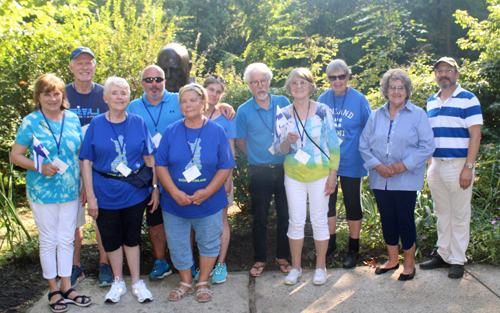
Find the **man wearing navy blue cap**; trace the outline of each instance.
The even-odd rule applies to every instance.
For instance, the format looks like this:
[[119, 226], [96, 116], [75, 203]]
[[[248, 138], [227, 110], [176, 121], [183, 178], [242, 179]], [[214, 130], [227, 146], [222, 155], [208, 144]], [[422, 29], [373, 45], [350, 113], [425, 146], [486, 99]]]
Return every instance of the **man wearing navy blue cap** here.
[[[69, 69], [74, 75], [74, 82], [67, 85], [66, 90], [67, 98], [70, 105], [70, 110], [79, 116], [84, 136], [92, 118], [107, 111], [108, 107], [103, 98], [104, 87], [92, 81], [96, 68], [96, 61], [94, 53], [88, 47], [78, 47], [71, 53], [70, 58]], [[81, 204], [79, 209], [75, 234], [73, 265], [71, 279], [71, 286], [73, 287], [85, 277], [81, 268], [80, 257], [82, 242], [82, 232], [81, 228], [85, 223], [85, 207]], [[95, 226], [96, 239], [98, 244], [100, 256], [100, 263], [99, 286], [106, 286], [113, 282], [113, 276], [106, 253], [103, 248], [97, 226]], [[81, 194], [86, 194], [83, 190]]]

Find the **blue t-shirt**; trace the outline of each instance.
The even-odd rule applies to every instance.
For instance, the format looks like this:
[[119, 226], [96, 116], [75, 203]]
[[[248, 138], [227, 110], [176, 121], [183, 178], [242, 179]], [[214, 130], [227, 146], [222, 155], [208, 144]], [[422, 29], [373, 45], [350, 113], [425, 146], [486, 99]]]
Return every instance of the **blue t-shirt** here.
[[222, 126], [226, 134], [229, 139], [233, 139], [237, 137], [236, 134], [236, 121], [235, 119], [229, 120], [223, 115], [222, 114], [215, 119], [213, 121]]
[[[235, 164], [229, 142], [223, 128], [215, 122], [208, 120], [202, 129], [193, 129], [185, 127], [184, 121], [180, 120], [169, 126], [164, 133], [157, 154], [157, 166], [167, 166], [169, 173], [178, 189], [192, 196], [197, 190], [206, 188], [216, 174], [218, 170], [234, 168]], [[223, 185], [219, 190], [199, 205], [192, 204], [185, 206], [180, 206], [168, 192], [162, 192], [161, 197], [161, 208], [168, 213], [184, 218], [198, 218], [211, 215], [221, 210], [228, 205], [227, 197]], [[192, 162], [196, 165], [201, 174], [199, 177], [188, 183], [182, 173], [191, 167]]]
[[[28, 199], [35, 203], [46, 204], [63, 203], [76, 200], [80, 194], [80, 170], [78, 158], [78, 152], [80, 148], [83, 137], [80, 124], [77, 116], [66, 109], [65, 114], [62, 140], [60, 140], [62, 121], [48, 121], [51, 129], [60, 144], [59, 155], [56, 142], [41, 112], [35, 111], [24, 118], [17, 133], [15, 141], [21, 145], [28, 146], [30, 153], [30, 159], [33, 160], [33, 134], [49, 152], [48, 157], [52, 160], [58, 158], [69, 166], [62, 175], [58, 173], [52, 177], [45, 176], [37, 171], [28, 170], [26, 178], [26, 191]], [[49, 159], [45, 158], [42, 163], [50, 163]]]
[[[140, 116], [129, 113], [125, 121], [120, 123], [110, 123], [103, 113], [92, 120], [84, 140], [80, 154], [80, 159], [92, 161], [94, 170], [113, 175], [122, 176], [116, 168], [121, 161], [134, 172], [144, 164], [143, 155], [150, 155], [155, 153], [156, 149], [153, 143], [145, 122]], [[121, 209], [135, 205], [145, 200], [150, 195], [149, 188], [138, 188], [126, 182], [110, 178], [106, 178], [92, 170], [92, 175], [94, 192], [98, 202], [99, 208], [108, 209]]]
[[266, 164], [278, 164], [284, 162], [284, 156], [273, 155], [269, 150], [274, 141], [274, 134], [276, 131], [276, 106], [283, 108], [291, 104], [285, 96], [277, 96], [269, 94], [271, 102], [267, 110], [259, 106], [253, 97], [239, 107], [236, 116], [237, 134], [237, 138], [245, 138], [246, 140], [248, 162], [253, 165]]
[[364, 128], [370, 116], [371, 112], [370, 104], [364, 95], [351, 87], [349, 89], [345, 95], [337, 98], [331, 88], [319, 96], [318, 102], [327, 104], [332, 110], [340, 145], [340, 164], [338, 172], [338, 176], [343, 176], [357, 178], [367, 176], [367, 171], [363, 166], [364, 162], [359, 151], [359, 139]]
[[[152, 138], [157, 134], [155, 133], [163, 134], [166, 128], [171, 124], [183, 118], [183, 116], [181, 112], [177, 93], [171, 93], [165, 90], [161, 101], [158, 105], [154, 105], [148, 102], [145, 93], [140, 99], [132, 100], [127, 108], [128, 112], [136, 114], [142, 117], [146, 123]], [[157, 127], [154, 126], [156, 122]]]
[[86, 94], [77, 93], [74, 87], [73, 83], [66, 85], [65, 90], [66, 88], [67, 99], [70, 105], [70, 111], [74, 113], [79, 117], [81, 125], [82, 126], [89, 124], [93, 118], [99, 115], [108, 111], [108, 105], [104, 102], [103, 95], [104, 87], [96, 83], [93, 83], [93, 89], [90, 93]]

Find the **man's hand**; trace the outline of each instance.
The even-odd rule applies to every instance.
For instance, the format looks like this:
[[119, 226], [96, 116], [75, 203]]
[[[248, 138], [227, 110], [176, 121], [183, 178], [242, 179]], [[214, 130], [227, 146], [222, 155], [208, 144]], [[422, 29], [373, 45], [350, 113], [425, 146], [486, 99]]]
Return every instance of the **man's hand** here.
[[388, 167], [384, 164], [381, 163], [374, 168], [382, 177], [387, 178], [394, 176], [394, 172]]
[[148, 212], [152, 214], [157, 208], [160, 202], [160, 195], [159, 188], [153, 188], [152, 194], [151, 195], [151, 199], [149, 203], [148, 202], [148, 206], [151, 206], [152, 204], [152, 209]]
[[459, 183], [460, 183], [460, 187], [465, 190], [466, 189], [471, 185], [473, 174], [472, 176], [473, 170], [468, 168], [465, 166], [464, 166], [460, 174], [460, 178]]

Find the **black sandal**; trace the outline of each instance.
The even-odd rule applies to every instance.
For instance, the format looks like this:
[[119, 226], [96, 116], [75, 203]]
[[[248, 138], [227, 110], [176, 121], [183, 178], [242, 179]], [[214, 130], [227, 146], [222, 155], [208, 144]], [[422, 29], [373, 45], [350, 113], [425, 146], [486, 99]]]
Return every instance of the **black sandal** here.
[[[71, 292], [75, 291], [74, 289], [70, 288], [69, 290], [64, 293], [61, 293], [64, 299], [65, 303], [73, 304], [78, 306], [81, 307], [85, 307], [89, 306], [92, 302], [92, 300], [88, 297], [84, 295], [78, 295], [73, 298], [74, 299], [69, 298], [69, 294], [71, 294]], [[75, 301], [79, 299], [81, 299], [81, 302]]]
[[[56, 313], [66, 312], [68, 310], [68, 306], [65, 302], [65, 301], [64, 297], [59, 299], [54, 303], [52, 303], [51, 305], [50, 300], [53, 296], [58, 295], [58, 294], [62, 296], [62, 295], [61, 291], [55, 291], [53, 292], [48, 294], [49, 306], [50, 306], [52, 311]], [[57, 309], [54, 307], [59, 306], [65, 307], [62, 309]]]

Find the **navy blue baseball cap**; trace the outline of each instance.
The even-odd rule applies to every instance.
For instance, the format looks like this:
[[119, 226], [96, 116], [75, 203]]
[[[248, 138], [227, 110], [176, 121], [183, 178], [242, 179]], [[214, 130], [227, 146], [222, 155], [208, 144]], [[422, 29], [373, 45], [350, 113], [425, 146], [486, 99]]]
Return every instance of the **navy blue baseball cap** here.
[[88, 54], [94, 58], [95, 58], [95, 56], [91, 50], [90, 48], [79, 46], [81, 47], [77, 47], [71, 54], [70, 57], [70, 61], [78, 57], [79, 55], [84, 54]]

